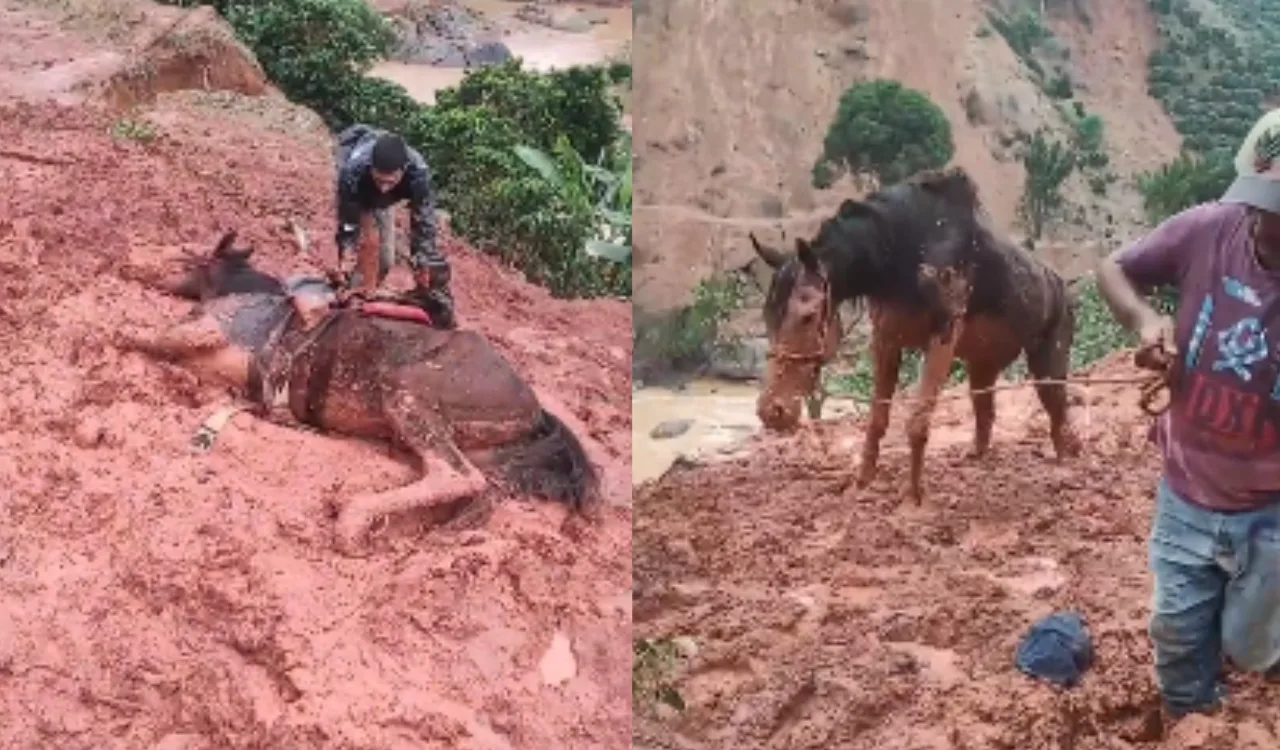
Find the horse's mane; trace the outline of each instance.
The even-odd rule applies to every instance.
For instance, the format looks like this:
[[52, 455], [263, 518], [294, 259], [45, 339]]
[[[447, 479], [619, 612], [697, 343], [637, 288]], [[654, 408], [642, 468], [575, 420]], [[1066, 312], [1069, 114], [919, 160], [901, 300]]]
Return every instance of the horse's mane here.
[[849, 199], [842, 203], [836, 215], [822, 222], [814, 244], [827, 263], [836, 266], [842, 254], [847, 261], [861, 261], [855, 265], [873, 270], [875, 275], [902, 275], [914, 278], [917, 267], [927, 256], [945, 264], [961, 260], [980, 228], [981, 203], [976, 184], [962, 167], [918, 172], [907, 179], [880, 189], [860, 201]]

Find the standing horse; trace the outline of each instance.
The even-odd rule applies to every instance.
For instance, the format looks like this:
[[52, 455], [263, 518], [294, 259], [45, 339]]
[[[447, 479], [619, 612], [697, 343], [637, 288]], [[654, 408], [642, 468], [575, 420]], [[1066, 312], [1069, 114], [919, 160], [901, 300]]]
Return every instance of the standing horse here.
[[1081, 445], [1070, 424], [1065, 384], [1074, 332], [1075, 302], [1059, 274], [990, 229], [982, 214], [976, 187], [965, 171], [958, 169], [924, 172], [859, 201], [845, 200], [835, 217], [824, 221], [812, 243], [798, 239], [791, 258], [750, 236], [757, 253], [774, 270], [763, 312], [770, 346], [769, 364], [757, 407], [758, 416], [768, 429], [787, 430], [798, 424], [802, 397], [814, 387], [822, 367], [835, 356], [840, 336], [838, 306], [845, 301], [869, 300], [873, 327], [871, 349], [874, 366], [874, 398], [856, 484], [863, 488], [875, 478], [881, 441], [889, 425], [890, 401], [897, 387], [904, 349], [925, 350], [925, 360], [917, 399], [907, 427], [911, 453], [908, 494], [917, 504], [922, 502], [923, 457], [938, 396], [957, 357], [967, 365], [976, 424], [972, 456], [982, 456], [989, 447], [995, 415], [993, 387], [1002, 371], [1023, 353], [1033, 378], [1052, 381], [1035, 386], [1049, 418], [1052, 443], [1059, 458], [1077, 456]]
[[417, 319], [422, 311], [411, 306], [366, 304], [363, 308], [330, 309], [337, 295], [322, 279], [301, 279], [288, 284], [251, 266], [252, 248], [234, 249], [235, 232], [228, 232], [209, 257], [189, 259], [181, 277], [156, 283], [168, 291], [200, 303], [190, 318], [156, 334], [120, 333], [117, 346], [180, 364], [204, 377], [242, 389], [261, 410], [282, 403], [302, 423], [357, 437], [389, 439], [415, 458], [420, 478], [406, 486], [349, 498], [340, 510], [336, 525], [338, 549], [346, 554], [358, 554], [374, 521], [385, 514], [443, 504], [476, 495], [486, 488], [488, 477], [500, 478], [515, 490], [581, 507], [598, 499], [599, 475], [578, 439], [482, 335], [467, 330], [437, 330]]

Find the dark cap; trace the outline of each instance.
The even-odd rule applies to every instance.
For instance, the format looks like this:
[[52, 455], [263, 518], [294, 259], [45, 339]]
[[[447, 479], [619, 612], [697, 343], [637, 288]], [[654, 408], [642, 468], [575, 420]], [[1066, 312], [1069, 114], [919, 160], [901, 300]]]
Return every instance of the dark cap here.
[[371, 159], [371, 165], [374, 170], [383, 173], [391, 173], [404, 168], [409, 162], [408, 148], [402, 137], [395, 134], [387, 133], [379, 136], [373, 147]]

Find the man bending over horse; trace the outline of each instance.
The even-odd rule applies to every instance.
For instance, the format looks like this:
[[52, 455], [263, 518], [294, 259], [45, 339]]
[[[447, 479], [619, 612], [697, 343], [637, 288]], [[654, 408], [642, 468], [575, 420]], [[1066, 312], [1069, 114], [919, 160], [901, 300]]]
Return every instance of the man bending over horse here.
[[[349, 284], [368, 296], [382, 283], [395, 261], [393, 207], [402, 201], [409, 201], [411, 223], [411, 245], [410, 264], [414, 271], [415, 296], [438, 328], [455, 328], [454, 304], [449, 288], [451, 270], [447, 260], [438, 250], [434, 192], [430, 171], [421, 155], [406, 144], [401, 136], [357, 123], [339, 134], [337, 146], [337, 227], [336, 238], [341, 284]], [[372, 229], [376, 222], [379, 244], [373, 245]]]
[[[1280, 109], [1266, 114], [1253, 128], [1236, 157], [1237, 178], [1220, 200], [1190, 208], [1160, 224], [1152, 233], [1104, 260], [1098, 272], [1099, 289], [1118, 320], [1141, 337], [1140, 364], [1164, 370], [1171, 385], [1171, 407], [1153, 426], [1152, 436], [1163, 452], [1163, 475], [1158, 485], [1149, 553], [1155, 588], [1149, 632], [1155, 647], [1156, 676], [1166, 709], [1174, 716], [1214, 710], [1220, 705], [1224, 654], [1240, 668], [1276, 676], [1280, 654], [1280, 434], [1280, 206]], [[1161, 285], [1177, 290], [1177, 320], [1160, 315], [1140, 294]]]

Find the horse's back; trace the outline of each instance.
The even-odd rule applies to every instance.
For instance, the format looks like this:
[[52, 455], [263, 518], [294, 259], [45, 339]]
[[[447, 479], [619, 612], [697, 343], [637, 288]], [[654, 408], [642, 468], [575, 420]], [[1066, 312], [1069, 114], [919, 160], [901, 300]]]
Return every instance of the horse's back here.
[[381, 349], [395, 379], [418, 391], [430, 392], [452, 418], [466, 421], [479, 415], [493, 414], [495, 418], [522, 414], [540, 409], [534, 390], [520, 376], [509, 361], [480, 333], [469, 330], [438, 330], [422, 323], [390, 319], [366, 317], [367, 321], [386, 338]]

